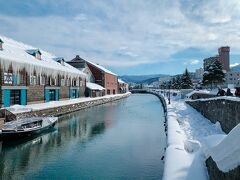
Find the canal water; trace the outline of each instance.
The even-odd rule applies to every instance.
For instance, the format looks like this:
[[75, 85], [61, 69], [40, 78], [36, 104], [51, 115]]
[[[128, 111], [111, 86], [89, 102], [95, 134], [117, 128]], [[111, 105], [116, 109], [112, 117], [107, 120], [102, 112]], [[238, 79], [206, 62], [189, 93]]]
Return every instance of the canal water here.
[[163, 162], [160, 160], [164, 153], [164, 148], [166, 143], [163, 123], [164, 119], [164, 115], [162, 106], [158, 98], [152, 95], [135, 94], [127, 98], [119, 101], [106, 104], [83, 110], [60, 117], [57, 126], [49, 132], [39, 136], [13, 143], [0, 142], [0, 179], [97, 179], [108, 180], [115, 179], [142, 179], [146, 180], [151, 179], [161, 179], [163, 172]]

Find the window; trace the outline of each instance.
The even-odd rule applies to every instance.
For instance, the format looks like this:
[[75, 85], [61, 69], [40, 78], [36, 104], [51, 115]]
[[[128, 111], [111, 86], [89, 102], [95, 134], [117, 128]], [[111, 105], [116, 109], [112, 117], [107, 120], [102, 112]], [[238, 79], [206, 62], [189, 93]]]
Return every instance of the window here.
[[13, 77], [12, 73], [4, 73], [4, 84], [12, 84], [13, 79], [12, 75]]
[[61, 79], [61, 86], [65, 86], [65, 79]]
[[54, 79], [50, 77], [50, 84], [49, 82], [50, 86], [53, 86], [57, 84], [57, 78], [54, 78]]
[[110, 95], [110, 91], [111, 90], [107, 89], [107, 94]]
[[21, 104], [21, 91], [19, 90], [11, 90], [10, 95], [10, 104], [12, 105], [17, 104]]
[[113, 94], [115, 94], [115, 88], [113, 91]]
[[36, 76], [31, 75], [30, 78], [30, 85], [36, 85]]
[[76, 86], [76, 80], [74, 78], [72, 81], [72, 86]]
[[83, 81], [80, 81], [80, 87], [84, 86], [83, 85]]
[[46, 81], [45, 83], [45, 76], [40, 76], [40, 85], [45, 85]]
[[70, 86], [70, 81], [71, 80], [67, 79], [67, 86]]
[[19, 85], [20, 83], [20, 75], [16, 74], [13, 74], [12, 79], [13, 77], [13, 84], [15, 85]]
[[55, 90], [52, 89], [49, 91], [50, 95], [50, 101], [55, 101]]
[[77, 96], [77, 91], [78, 90], [74, 89], [72, 91], [72, 98], [76, 98]]
[[54, 80], [54, 84], [56, 87], [57, 83], [57, 78], [55, 76]]
[[76, 82], [76, 86], [79, 87], [79, 79], [77, 79]]

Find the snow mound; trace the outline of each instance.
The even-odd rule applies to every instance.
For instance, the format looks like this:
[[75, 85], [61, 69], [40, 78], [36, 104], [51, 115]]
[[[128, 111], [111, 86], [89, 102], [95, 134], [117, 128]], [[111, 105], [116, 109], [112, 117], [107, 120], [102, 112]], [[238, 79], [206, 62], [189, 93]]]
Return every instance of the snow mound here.
[[184, 143], [184, 149], [189, 153], [197, 152], [200, 148], [201, 146], [200, 142], [196, 140], [185, 140]]
[[12, 106], [8, 107], [10, 108], [5, 108], [8, 110], [13, 113], [18, 113], [27, 112], [31, 112], [32, 110], [32, 108], [29, 108], [25, 106], [21, 105], [14, 105]]
[[209, 153], [212, 158], [216, 163], [219, 169], [224, 172], [227, 172], [239, 166], [240, 164], [240, 155], [239, 157], [240, 151], [240, 124], [238, 124], [235, 128], [230, 131], [230, 132], [220, 143], [213, 147], [209, 149]]

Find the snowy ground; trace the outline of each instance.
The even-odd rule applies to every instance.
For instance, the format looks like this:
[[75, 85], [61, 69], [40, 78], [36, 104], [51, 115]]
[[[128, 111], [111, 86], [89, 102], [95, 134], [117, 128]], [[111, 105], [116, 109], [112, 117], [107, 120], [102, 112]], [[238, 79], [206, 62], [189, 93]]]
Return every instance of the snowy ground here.
[[[219, 123], [213, 124], [207, 119], [202, 116], [202, 115], [179, 98], [175, 98], [168, 107], [168, 141], [165, 158], [165, 165], [163, 179], [167, 180], [182, 179], [189, 179], [201, 180], [208, 179], [207, 170], [205, 164], [205, 160], [206, 158], [203, 152], [204, 151], [203, 144], [210, 143], [213, 147], [222, 140], [226, 136], [222, 130]], [[209, 141], [209, 135], [213, 140]]]
[[88, 102], [94, 100], [109, 98], [117, 97], [119, 96], [123, 96], [129, 94], [130, 92], [123, 94], [110, 95], [106, 95], [102, 97], [98, 97], [92, 98], [88, 97], [84, 97], [73, 99], [66, 100], [54, 101], [49, 102], [45, 103], [33, 104], [24, 106], [20, 105], [15, 105], [8, 108], [5, 108], [8, 110], [14, 113], [19, 113], [33, 111], [40, 110], [57, 107], [74, 104], [84, 102]]

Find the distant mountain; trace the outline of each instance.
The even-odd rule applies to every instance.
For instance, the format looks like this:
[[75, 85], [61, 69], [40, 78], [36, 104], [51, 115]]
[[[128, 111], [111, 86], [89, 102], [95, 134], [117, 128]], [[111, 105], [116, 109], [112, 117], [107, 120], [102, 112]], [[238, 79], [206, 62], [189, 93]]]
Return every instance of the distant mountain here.
[[128, 83], [144, 83], [149, 84], [146, 82], [150, 82], [150, 81], [154, 82], [158, 80], [158, 78], [167, 77], [170, 75], [157, 74], [153, 74], [155, 75], [124, 75], [119, 77], [124, 81]]
[[233, 67], [232, 66], [231, 71], [236, 72], [240, 72], [240, 65], [238, 65]]

